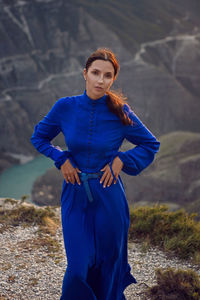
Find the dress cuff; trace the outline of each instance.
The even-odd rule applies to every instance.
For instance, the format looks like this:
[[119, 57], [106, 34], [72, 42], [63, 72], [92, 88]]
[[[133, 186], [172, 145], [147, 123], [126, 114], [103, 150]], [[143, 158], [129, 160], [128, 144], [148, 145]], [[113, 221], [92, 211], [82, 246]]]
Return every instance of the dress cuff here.
[[138, 172], [135, 168], [136, 167], [130, 166], [130, 160], [129, 162], [127, 158], [127, 154], [126, 152], [118, 151], [116, 155], [117, 156], [120, 158], [123, 163], [122, 171], [125, 173], [129, 175], [135, 176], [139, 173]]
[[62, 165], [63, 163], [64, 165], [64, 163], [70, 156], [70, 152], [66, 150], [64, 151], [63, 152], [61, 156], [60, 156], [58, 160], [57, 159], [54, 164], [60, 171], [60, 169]]
[[117, 156], [118, 156], [123, 163], [124, 165], [125, 163], [125, 156], [123, 152], [122, 151], [118, 151], [116, 155]]

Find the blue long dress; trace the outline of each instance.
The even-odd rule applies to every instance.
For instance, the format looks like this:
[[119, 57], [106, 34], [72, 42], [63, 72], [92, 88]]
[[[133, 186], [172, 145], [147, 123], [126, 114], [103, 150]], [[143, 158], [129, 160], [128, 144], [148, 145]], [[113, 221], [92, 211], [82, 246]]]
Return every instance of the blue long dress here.
[[[64, 242], [67, 258], [67, 266], [63, 282], [61, 300], [121, 300], [125, 299], [124, 293], [125, 287], [137, 281], [131, 273], [131, 268], [128, 262], [127, 251], [129, 220], [129, 209], [122, 180], [120, 174], [116, 183], [104, 188], [100, 181], [100, 177], [88, 179], [89, 186], [93, 201], [89, 201], [88, 194], [84, 184], [79, 185], [76, 181], [74, 185], [63, 180], [63, 184], [61, 196], [61, 212]], [[107, 164], [112, 162], [117, 155], [124, 163], [122, 171], [133, 176], [137, 175], [152, 162], [156, 153], [159, 149], [160, 143], [135, 114], [128, 104], [124, 104], [123, 110], [133, 121], [133, 125], [123, 125], [118, 116], [109, 110], [106, 102], [107, 95], [95, 100], [88, 97], [85, 89], [82, 95], [60, 98], [44, 118], [35, 126], [31, 141], [34, 146], [38, 151], [55, 161], [55, 166], [59, 169], [68, 157], [74, 167], [78, 167], [83, 173], [93, 173], [98, 172]], [[51, 143], [52, 139], [57, 136], [61, 131], [64, 135], [68, 150], [64, 151]], [[124, 152], [118, 150], [125, 138], [134, 144], [133, 148]]]

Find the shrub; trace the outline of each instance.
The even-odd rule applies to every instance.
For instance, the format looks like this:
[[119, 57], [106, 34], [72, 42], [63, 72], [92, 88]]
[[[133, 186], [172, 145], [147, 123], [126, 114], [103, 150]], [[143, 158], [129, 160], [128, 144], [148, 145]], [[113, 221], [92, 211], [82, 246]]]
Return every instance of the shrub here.
[[148, 293], [152, 300], [171, 300], [175, 299], [186, 300], [200, 300], [200, 279], [197, 273], [192, 270], [185, 271], [180, 269], [176, 270], [169, 268], [165, 270], [158, 269], [156, 270], [157, 284], [149, 289]]
[[49, 207], [43, 208], [39, 208], [32, 206], [27, 206], [21, 205], [11, 209], [0, 210], [0, 223], [2, 224], [1, 231], [2, 232], [7, 228], [10, 226], [16, 226], [21, 225], [26, 226], [39, 225], [40, 230], [44, 231], [48, 233], [54, 233], [56, 229], [59, 222], [56, 218], [55, 214], [51, 208]]
[[196, 258], [195, 262], [200, 263], [199, 259], [200, 255], [200, 222], [194, 221], [195, 214], [190, 215], [183, 210], [179, 210], [175, 212], [168, 211], [168, 207], [165, 205], [156, 205], [152, 207], [145, 206], [136, 208], [130, 207], [130, 216], [129, 239], [136, 240], [148, 241], [150, 244], [158, 246], [169, 253], [174, 253], [181, 258], [185, 259], [192, 258]]

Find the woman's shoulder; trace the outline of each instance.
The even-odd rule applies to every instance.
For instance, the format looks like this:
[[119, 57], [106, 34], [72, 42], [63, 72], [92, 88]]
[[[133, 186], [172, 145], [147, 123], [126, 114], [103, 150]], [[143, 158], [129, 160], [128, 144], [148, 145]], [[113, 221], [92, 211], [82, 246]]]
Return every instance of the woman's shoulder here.
[[64, 96], [66, 97], [62, 97], [58, 99], [57, 99], [54, 105], [54, 108], [59, 111], [64, 111], [62, 110], [68, 109], [76, 103], [77, 97], [78, 96]]
[[56, 103], [60, 105], [67, 105], [74, 104], [74, 103], [76, 100], [78, 96], [64, 96], [66, 97], [62, 97], [58, 99], [57, 99]]
[[141, 121], [139, 117], [132, 108], [130, 104], [126, 103], [123, 106], [123, 110], [126, 115], [133, 121], [133, 126], [130, 126], [132, 127], [134, 126], [136, 128], [145, 126], [144, 125], [142, 121]]
[[126, 113], [130, 118], [130, 115], [135, 115], [135, 114], [131, 106], [129, 105], [131, 104], [125, 103], [124, 103], [122, 108], [124, 113]]

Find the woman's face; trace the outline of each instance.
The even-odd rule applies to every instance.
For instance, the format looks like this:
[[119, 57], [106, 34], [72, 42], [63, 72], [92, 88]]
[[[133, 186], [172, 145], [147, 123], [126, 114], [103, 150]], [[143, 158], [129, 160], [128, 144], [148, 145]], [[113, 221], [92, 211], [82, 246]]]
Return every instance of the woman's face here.
[[86, 81], [86, 86], [87, 94], [90, 98], [95, 99], [97, 99], [104, 96], [105, 93], [109, 90], [113, 83], [114, 79], [114, 68], [111, 62], [99, 59], [94, 61], [93, 61], [88, 70], [84, 69], [84, 77]]

